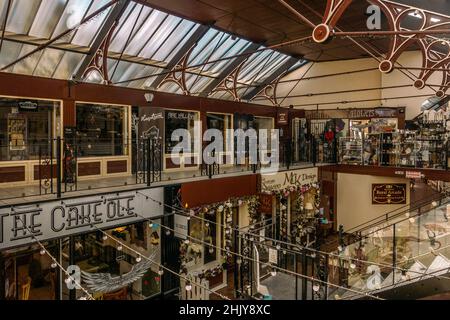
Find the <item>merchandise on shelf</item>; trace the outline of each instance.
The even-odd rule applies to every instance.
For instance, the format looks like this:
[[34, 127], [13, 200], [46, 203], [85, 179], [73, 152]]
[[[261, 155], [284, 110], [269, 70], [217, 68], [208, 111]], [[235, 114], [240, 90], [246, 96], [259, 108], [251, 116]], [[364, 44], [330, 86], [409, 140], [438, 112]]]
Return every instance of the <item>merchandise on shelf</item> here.
[[378, 166], [380, 161], [380, 135], [376, 133], [370, 133], [366, 135], [366, 137], [363, 142], [364, 148], [363, 156], [364, 158], [364, 165], [369, 165]]
[[363, 142], [361, 139], [345, 138], [340, 138], [339, 143], [339, 163], [344, 164], [363, 165]]
[[447, 141], [446, 137], [447, 133], [445, 122], [441, 120], [422, 120], [419, 122], [420, 126], [420, 130], [417, 135], [416, 139], [417, 141], [416, 166], [421, 168], [444, 169], [447, 167], [447, 155], [446, 149]]
[[410, 131], [400, 130], [394, 134], [394, 141], [396, 161], [395, 162], [397, 166], [406, 167], [416, 167], [416, 153], [417, 147], [416, 136], [416, 132]]

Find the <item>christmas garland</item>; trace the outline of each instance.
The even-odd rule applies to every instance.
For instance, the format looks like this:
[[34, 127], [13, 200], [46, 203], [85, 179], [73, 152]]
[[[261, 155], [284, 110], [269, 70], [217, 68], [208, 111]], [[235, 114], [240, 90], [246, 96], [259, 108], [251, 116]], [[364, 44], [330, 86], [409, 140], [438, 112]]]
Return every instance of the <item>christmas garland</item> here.
[[[233, 218], [232, 211], [233, 207], [239, 207], [246, 203], [248, 206], [248, 211], [250, 219], [250, 224], [253, 224], [261, 220], [258, 210], [260, 203], [258, 196], [246, 196], [248, 197], [232, 198], [226, 201], [202, 206], [190, 209], [189, 215], [193, 217], [203, 214], [215, 215], [217, 213], [224, 215], [224, 224], [223, 228], [225, 237], [225, 247], [224, 245], [225, 253], [224, 262], [221, 268], [223, 269], [228, 264], [232, 262], [232, 255], [231, 251], [232, 247], [233, 227]], [[187, 263], [187, 253], [189, 250], [190, 242], [186, 241], [181, 244], [180, 249], [181, 272], [187, 274], [188, 272], [186, 265]]]
[[212, 278], [218, 275], [223, 273], [224, 269], [222, 265], [221, 265], [205, 270], [200, 271], [202, 272], [192, 272], [192, 274], [194, 277], [198, 277], [200, 280], [205, 279]]

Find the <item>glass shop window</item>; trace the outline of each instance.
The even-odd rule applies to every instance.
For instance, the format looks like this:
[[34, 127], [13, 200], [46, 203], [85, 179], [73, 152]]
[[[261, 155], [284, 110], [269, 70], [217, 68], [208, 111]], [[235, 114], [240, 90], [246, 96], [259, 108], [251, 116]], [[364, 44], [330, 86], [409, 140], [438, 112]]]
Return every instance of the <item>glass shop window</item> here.
[[233, 128], [231, 115], [221, 114], [207, 113], [207, 129], [216, 129], [222, 132], [223, 140], [224, 143], [223, 148], [223, 152], [228, 151], [227, 149], [226, 130], [230, 130]]
[[179, 141], [172, 141], [172, 134], [175, 130], [180, 129], [186, 129], [190, 132], [191, 138], [191, 149], [193, 153], [194, 147], [194, 127], [195, 121], [199, 121], [199, 114], [196, 112], [188, 112], [172, 110], [167, 110], [165, 116], [165, 150], [166, 154], [170, 154], [175, 146], [179, 144]]
[[122, 156], [128, 154], [128, 108], [124, 106], [117, 106], [86, 104], [76, 104], [76, 120], [78, 157], [85, 157], [114, 156]]
[[196, 218], [189, 219], [189, 234], [192, 240], [187, 251], [186, 260], [186, 265], [188, 268], [210, 263], [216, 261], [218, 253], [217, 248], [218, 231], [217, 218], [215, 211], [209, 212], [199, 215], [200, 219]]
[[[58, 284], [58, 268], [51, 268], [53, 262], [47, 254], [41, 255], [40, 253], [41, 247], [36, 244], [28, 247], [22, 247], [17, 249], [7, 250], [3, 252], [5, 282], [4, 283], [5, 300], [55, 300], [58, 296], [59, 287]], [[54, 257], [58, 257], [58, 252], [54, 242], [42, 243], [46, 248]]]
[[51, 140], [58, 135], [60, 116], [59, 102], [48, 101], [5, 98], [0, 98], [0, 161], [11, 161], [34, 160], [39, 159], [39, 154], [47, 155], [51, 149]]
[[[104, 239], [104, 234], [100, 232], [91, 233], [74, 237], [74, 249], [73, 256], [75, 264], [83, 271], [87, 272], [89, 277], [93, 279], [101, 274], [106, 274], [112, 278], [111, 283], [106, 285], [107, 290], [103, 289], [105, 284], [103, 280], [98, 283], [99, 290], [90, 289], [89, 291], [96, 300], [143, 300], [154, 296], [160, 293], [160, 277], [158, 273], [158, 266], [143, 258], [140, 262], [136, 262], [137, 254], [126, 247], [130, 247], [139, 252], [146, 257], [151, 257], [152, 261], [159, 263], [161, 259], [160, 252], [160, 223], [156, 221], [151, 227], [147, 222], [143, 222], [107, 230], [108, 234], [121, 242], [125, 245], [121, 251], [116, 250], [119, 244], [110, 238]], [[63, 248], [64, 264], [68, 264], [69, 254], [69, 240]], [[64, 299], [68, 299], [69, 293], [63, 282], [63, 293]], [[122, 277], [123, 281], [114, 287], [115, 279]], [[78, 298], [84, 294], [77, 289]], [[136, 270], [144, 268], [143, 274]], [[140, 273], [133, 276], [133, 272]], [[86, 286], [84, 278], [82, 284]]]
[[270, 150], [271, 146], [271, 132], [270, 130], [274, 129], [274, 122], [273, 118], [267, 118], [255, 117], [253, 124], [253, 128], [257, 131], [258, 135], [260, 130], [267, 130], [267, 150]]

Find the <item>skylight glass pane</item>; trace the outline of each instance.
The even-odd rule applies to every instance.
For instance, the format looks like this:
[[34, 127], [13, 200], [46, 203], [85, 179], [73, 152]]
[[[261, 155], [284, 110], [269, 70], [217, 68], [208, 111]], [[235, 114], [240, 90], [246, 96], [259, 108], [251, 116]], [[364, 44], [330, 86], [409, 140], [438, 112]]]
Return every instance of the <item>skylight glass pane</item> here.
[[[89, 46], [101, 27], [104, 21], [109, 14], [112, 7], [110, 6], [105, 10], [100, 13], [94, 18], [85, 24], [79, 27], [73, 39], [72, 43], [83, 46]], [[110, 2], [109, 0], [95, 0], [89, 10], [87, 14], [88, 16], [96, 11]]]
[[[82, 21], [89, 7], [93, 0], [69, 0], [61, 17], [51, 37], [53, 38], [69, 29], [74, 27]], [[64, 42], [70, 42], [74, 34], [73, 32], [67, 36], [57, 41], [57, 43]]]
[[172, 37], [173, 33], [181, 22], [182, 19], [174, 16], [169, 16], [149, 40], [146, 45], [141, 54], [141, 56], [147, 58], [152, 59], [156, 51], [162, 46], [163, 42], [167, 40], [169, 36]]
[[[221, 33], [214, 29], [210, 29], [198, 42], [191, 55], [189, 61], [188, 65], [196, 65], [205, 60], [211, 53], [214, 48], [219, 42], [220, 38], [224, 38]], [[207, 47], [214, 43], [213, 47]]]
[[280, 67], [289, 59], [288, 57], [284, 55], [280, 55], [274, 60], [268, 64], [266, 68], [260, 74], [255, 80], [255, 82], [263, 82], [265, 78], [266, 78]]
[[176, 28], [175, 32], [169, 37], [165, 39], [164, 45], [157, 51], [153, 57], [153, 60], [169, 62], [173, 57], [181, 48], [195, 31], [198, 25], [192, 22], [187, 20], [183, 20], [180, 25]]
[[60, 79], [71, 79], [73, 74], [76, 70], [81, 61], [81, 60], [86, 56], [81, 54], [70, 52], [66, 52], [63, 57], [57, 68], [53, 77]]
[[[192, 35], [196, 30], [198, 27], [198, 25], [197, 25], [192, 28], [191, 29], [178, 43], [176, 47], [172, 50], [170, 51], [165, 49], [167, 56], [161, 59], [162, 61], [166, 61], [167, 62], [171, 61], [178, 52], [186, 42]], [[154, 57], [158, 56], [162, 57], [162, 52], [160, 52]]]
[[[29, 75], [33, 75], [32, 74], [39, 60], [42, 53], [42, 51], [41, 51], [17, 63], [13, 66], [13, 73], [17, 73]], [[19, 57], [21, 57], [27, 54], [37, 47], [29, 45], [28, 45], [23, 45], [21, 51], [19, 55]]]
[[43, 0], [41, 4], [38, 12], [34, 19], [29, 35], [36, 37], [41, 38], [49, 39], [63, 14], [67, 0]]
[[253, 54], [247, 61], [244, 65], [239, 75], [239, 81], [245, 82], [246, 81], [250, 80], [254, 75], [256, 73], [260, 71], [261, 65], [268, 61], [269, 57], [271, 56], [272, 52], [268, 51], [263, 51], [256, 54]]
[[192, 88], [190, 90], [193, 95], [197, 95], [203, 92], [206, 88], [214, 79], [209, 77], [199, 76], [197, 79], [196, 75], [192, 75], [192, 78], [197, 80], [194, 81], [189, 79], [190, 86], [188, 87]]
[[147, 40], [149, 40], [159, 27], [165, 20], [168, 16], [167, 14], [156, 10], [154, 10], [151, 14], [145, 21], [143, 25], [136, 34], [132, 41], [130, 43], [125, 52], [130, 55], [137, 56], [141, 56], [140, 54], [142, 50], [146, 45]]
[[[136, 74], [136, 78], [149, 76], [154, 74], [158, 74], [164, 71], [163, 69], [149, 66], [143, 68], [141, 67], [139, 72]], [[143, 79], [130, 82], [128, 86], [129, 87], [144, 89], [145, 84], [147, 80], [147, 78]], [[153, 78], [148, 78], [153, 80], [155, 78], [151, 77]]]
[[[8, 41], [4, 41], [3, 44], [2, 50], [0, 56], [0, 67], [3, 67], [9, 64], [14, 61], [18, 58], [21, 51], [22, 45], [22, 44], [17, 43]], [[11, 72], [11, 68], [7, 70], [7, 72]]]
[[246, 72], [241, 72], [240, 75], [239, 81], [246, 82], [252, 82], [256, 81], [261, 74], [265, 72], [266, 69], [271, 68], [271, 64], [278, 55], [273, 51], [264, 51], [262, 56], [261, 54], [261, 59], [256, 59], [246, 66]]
[[[110, 47], [110, 51], [117, 52], [122, 52], [123, 49], [132, 31], [134, 32], [128, 44], [128, 46], [135, 35], [136, 35], [152, 11], [153, 9], [149, 7], [141, 5], [137, 5], [132, 12], [128, 17], [123, 23], [120, 28], [116, 29], [111, 42]], [[134, 30], [132, 29], [135, 24]], [[142, 8], [142, 13], [140, 14]]]
[[[230, 37], [222, 46], [215, 51], [210, 60], [210, 61], [214, 61], [222, 58], [231, 57], [243, 52], [250, 44], [248, 41], [242, 40], [237, 40], [239, 39], [234, 40]], [[228, 59], [209, 65], [204, 69], [217, 74], [232, 62], [234, 58], [232, 59]]]
[[8, 19], [6, 30], [18, 34], [28, 34], [30, 28], [34, 20], [34, 18], [39, 8], [41, 0], [15, 0], [12, 5], [10, 9], [10, 13]]
[[47, 77], [51, 77], [59, 63], [64, 55], [64, 51], [60, 50], [52, 49], [45, 49], [35, 70], [34, 73], [35, 76]]

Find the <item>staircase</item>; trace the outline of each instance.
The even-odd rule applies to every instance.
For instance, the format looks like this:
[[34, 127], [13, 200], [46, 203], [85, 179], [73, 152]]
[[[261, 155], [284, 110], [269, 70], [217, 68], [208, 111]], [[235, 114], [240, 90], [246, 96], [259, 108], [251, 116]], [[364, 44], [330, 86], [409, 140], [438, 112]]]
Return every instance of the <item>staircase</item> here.
[[[442, 293], [450, 293], [450, 225], [448, 211], [450, 212], [450, 197], [439, 196], [431, 201], [416, 203], [413, 209], [389, 213], [382, 220], [369, 222], [356, 231], [357, 236], [353, 233], [347, 240], [356, 237], [358, 241], [341, 243], [340, 251], [334, 252], [329, 262], [329, 282], [354, 290], [337, 289], [329, 288], [328, 299], [358, 299], [365, 298], [367, 293], [388, 299], [418, 299]], [[362, 292], [356, 295], [354, 291]]]

